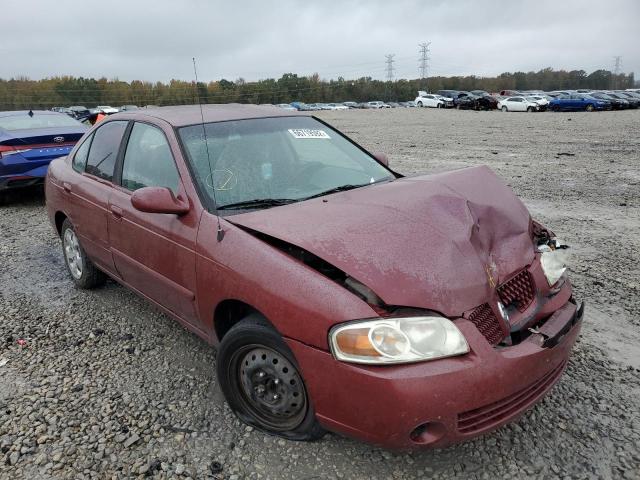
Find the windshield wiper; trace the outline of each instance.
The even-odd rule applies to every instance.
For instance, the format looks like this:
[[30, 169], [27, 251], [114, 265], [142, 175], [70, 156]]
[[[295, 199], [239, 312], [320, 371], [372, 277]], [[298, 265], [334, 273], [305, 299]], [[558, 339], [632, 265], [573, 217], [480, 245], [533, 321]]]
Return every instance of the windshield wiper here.
[[374, 183], [365, 183], [363, 184], [348, 184], [340, 186], [318, 193], [304, 198], [305, 200], [319, 197], [334, 193], [350, 190], [370, 185]]
[[254, 199], [237, 202], [219, 206], [216, 210], [235, 209], [246, 209], [259, 208], [279, 206], [288, 204], [299, 201], [299, 200], [287, 198], [276, 199], [272, 198], [260, 198], [258, 199]]

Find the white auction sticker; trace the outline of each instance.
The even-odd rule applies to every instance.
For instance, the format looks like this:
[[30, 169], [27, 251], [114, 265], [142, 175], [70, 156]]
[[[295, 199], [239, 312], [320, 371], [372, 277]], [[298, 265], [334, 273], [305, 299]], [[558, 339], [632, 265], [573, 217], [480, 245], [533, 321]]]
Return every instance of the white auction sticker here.
[[312, 129], [290, 129], [288, 130], [294, 138], [303, 139], [309, 138], [310, 139], [330, 139], [330, 136], [326, 132], [322, 130]]

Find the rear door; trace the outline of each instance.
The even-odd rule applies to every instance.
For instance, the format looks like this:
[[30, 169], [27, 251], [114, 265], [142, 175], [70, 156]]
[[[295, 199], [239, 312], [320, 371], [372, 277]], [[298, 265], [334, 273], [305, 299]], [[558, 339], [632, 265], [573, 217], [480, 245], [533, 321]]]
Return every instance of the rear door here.
[[136, 210], [131, 204], [131, 195], [135, 190], [145, 187], [166, 187], [177, 197], [188, 199], [174, 157], [180, 155], [176, 142], [170, 145], [166, 134], [173, 135], [171, 130], [164, 131], [157, 126], [141, 122], [135, 122], [130, 131], [119, 170], [118, 186], [110, 197], [108, 218], [111, 250], [117, 270], [126, 283], [188, 322], [195, 325], [197, 321], [195, 298], [196, 285], [195, 268], [195, 248], [199, 216], [193, 201], [188, 201], [193, 207], [186, 215], [147, 213]]
[[69, 210], [68, 214], [75, 228], [81, 243], [90, 258], [101, 268], [111, 273], [115, 270], [109, 246], [108, 224], [107, 219], [109, 197], [114, 189], [112, 184], [116, 160], [128, 121], [111, 121], [102, 125], [86, 138], [76, 152], [72, 161], [74, 173], [70, 180], [62, 185]]

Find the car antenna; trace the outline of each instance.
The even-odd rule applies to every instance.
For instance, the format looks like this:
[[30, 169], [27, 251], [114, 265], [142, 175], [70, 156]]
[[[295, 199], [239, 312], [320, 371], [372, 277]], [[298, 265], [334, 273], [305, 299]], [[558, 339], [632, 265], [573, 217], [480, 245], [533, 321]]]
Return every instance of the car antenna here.
[[193, 64], [195, 80], [195, 88], [201, 115], [202, 127], [205, 146], [210, 173], [214, 204], [216, 219], [217, 217], [217, 241], [220, 242], [224, 237], [224, 231], [221, 226], [219, 214], [218, 214], [215, 185], [213, 177], [213, 170], [211, 164], [210, 155], [204, 119], [203, 110], [198, 88], [198, 80], [196, 64], [196, 60], [193, 56]]

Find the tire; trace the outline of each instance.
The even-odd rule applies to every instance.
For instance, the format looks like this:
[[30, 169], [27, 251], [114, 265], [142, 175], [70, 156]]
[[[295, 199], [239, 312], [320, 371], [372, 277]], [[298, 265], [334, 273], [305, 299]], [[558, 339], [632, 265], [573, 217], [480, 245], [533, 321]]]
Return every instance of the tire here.
[[501, 111], [503, 112], [507, 112], [508, 110], [509, 109], [505, 106], [502, 106]]
[[588, 104], [585, 108], [585, 109], [587, 112], [591, 112], [594, 111], [594, 106], [592, 104]]
[[436, 108], [438, 108], [438, 109], [442, 107], [442, 104], [438, 103], [436, 104]]
[[272, 327], [259, 314], [251, 314], [231, 328], [222, 339], [217, 356], [217, 378], [228, 404], [241, 421], [266, 433], [297, 441], [310, 441], [320, 439], [326, 432], [318, 423], [302, 377], [299, 373], [297, 363], [291, 351], [276, 330]]
[[530, 113], [534, 111], [532, 107], [527, 107], [527, 112], [528, 112]]
[[87, 256], [79, 241], [73, 226], [69, 220], [65, 218], [61, 230], [61, 235], [63, 255], [67, 269], [76, 286], [83, 289], [92, 289], [101, 286], [106, 282], [107, 276], [95, 266]]
[[418, 102], [417, 105], [418, 107], [422, 107], [424, 106], [422, 102]]

